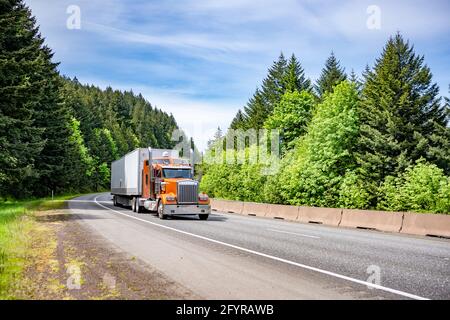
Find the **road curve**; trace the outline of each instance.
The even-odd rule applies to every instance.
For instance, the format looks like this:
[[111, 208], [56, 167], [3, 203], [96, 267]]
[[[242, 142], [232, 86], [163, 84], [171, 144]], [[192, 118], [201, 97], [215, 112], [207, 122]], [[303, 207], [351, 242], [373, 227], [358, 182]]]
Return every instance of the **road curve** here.
[[339, 228], [220, 213], [213, 213], [208, 221], [201, 221], [194, 217], [162, 220], [149, 213], [137, 214], [128, 209], [113, 207], [109, 193], [82, 196], [68, 203], [69, 208], [78, 220], [125, 252], [142, 260], [205, 299], [450, 299], [450, 241], [445, 239], [419, 237], [362, 230]]

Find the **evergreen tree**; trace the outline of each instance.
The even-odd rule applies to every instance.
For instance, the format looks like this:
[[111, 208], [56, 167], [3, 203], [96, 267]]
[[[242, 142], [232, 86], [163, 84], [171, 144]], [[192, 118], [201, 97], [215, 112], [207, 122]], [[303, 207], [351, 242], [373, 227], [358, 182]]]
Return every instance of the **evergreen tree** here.
[[304, 70], [293, 53], [288, 63], [284, 77], [284, 82], [283, 87], [284, 91], [289, 91], [291, 92], [296, 91], [300, 92], [305, 90], [306, 91], [311, 91], [311, 81], [306, 78]]
[[[272, 113], [276, 105], [280, 102], [281, 98], [286, 91], [292, 91], [296, 90], [300, 92], [304, 90], [311, 91], [311, 84], [310, 80], [306, 78], [304, 71], [294, 54], [291, 57], [287, 62], [282, 52], [279, 57], [268, 70], [268, 75], [263, 81], [261, 88], [257, 88], [254, 94], [250, 99], [244, 109], [244, 115], [236, 114], [236, 122], [240, 124], [233, 128], [252, 128], [257, 130], [262, 128], [266, 120]], [[238, 122], [239, 118], [244, 118], [245, 122]]]
[[[446, 125], [441, 124], [435, 121], [434, 126], [435, 130], [430, 137], [429, 142], [430, 142], [428, 151], [427, 152], [428, 159], [443, 169], [446, 175], [450, 175], [450, 128], [448, 125], [450, 121], [450, 99], [445, 96], [443, 109], [446, 116]], [[450, 92], [450, 85], [449, 87], [449, 94]]]
[[277, 61], [276, 60], [270, 68], [269, 68], [267, 77], [263, 81], [261, 88], [262, 99], [264, 104], [266, 104], [266, 111], [271, 112], [276, 104], [279, 102], [280, 98], [284, 93], [286, 89], [285, 84], [285, 80], [287, 68], [288, 63], [282, 52]]
[[264, 93], [257, 89], [256, 89], [255, 93], [244, 108], [246, 121], [245, 122], [245, 129], [251, 128], [258, 129], [262, 128], [265, 121], [271, 112], [265, 98]]
[[230, 125], [230, 128], [233, 129], [241, 129], [245, 127], [245, 118], [241, 110], [238, 110], [237, 114], [236, 115], [233, 119]]
[[267, 77], [263, 81], [261, 89], [257, 88], [254, 94], [245, 107], [244, 106], [245, 127], [250, 128], [259, 129], [263, 127], [264, 122], [271, 113], [273, 109], [278, 102], [285, 91], [287, 64], [287, 62], [282, 52], [276, 62], [269, 68]]
[[311, 118], [314, 105], [314, 97], [306, 91], [299, 92], [296, 90], [292, 92], [287, 91], [283, 96], [279, 104], [275, 108], [271, 116], [265, 121], [265, 128], [270, 129], [281, 129], [282, 143], [283, 149], [289, 149], [293, 147], [297, 138], [305, 134], [307, 129], [307, 126]]
[[359, 78], [354, 71], [354, 70], [353, 68], [350, 74], [349, 81], [356, 84], [357, 83], [359, 82]]
[[317, 81], [315, 86], [316, 92], [321, 99], [326, 92], [333, 92], [334, 86], [347, 78], [344, 68], [341, 67], [339, 62], [336, 58], [333, 51], [326, 61], [320, 77]]
[[432, 75], [428, 67], [424, 63], [424, 58], [415, 54], [414, 48], [398, 34], [389, 39], [380, 58], [377, 59], [374, 69], [364, 72], [365, 82], [362, 94], [362, 105], [359, 112], [361, 127], [358, 142], [358, 157], [362, 172], [370, 180], [376, 182], [383, 181], [387, 175], [397, 175], [416, 160], [422, 157], [428, 158], [430, 141], [433, 134], [440, 136], [437, 127], [446, 127], [447, 122], [445, 113], [439, 102], [437, 85], [432, 82]]
[[[44, 128], [43, 137], [46, 142], [41, 152], [37, 155], [35, 167], [39, 175], [35, 185], [40, 196], [48, 194], [53, 190], [56, 192], [62, 192], [67, 185], [65, 177], [67, 172], [67, 169], [71, 164], [67, 162], [69, 152], [74, 147], [70, 142], [71, 133], [70, 122], [70, 115], [69, 110], [65, 104], [60, 100], [59, 92], [60, 84], [60, 79], [55, 69], [49, 71], [47, 92], [47, 98], [37, 111], [35, 124], [39, 127]], [[44, 185], [47, 189], [45, 191]]]
[[[51, 62], [52, 54], [50, 49], [44, 45], [44, 41], [40, 35], [35, 20], [31, 15], [30, 11], [21, 0], [0, 1], [0, 86], [1, 90], [0, 115], [0, 179], [4, 180], [0, 192], [21, 196], [27, 195], [25, 189], [31, 188], [30, 179], [35, 179], [46, 172], [37, 158], [43, 151], [45, 155], [54, 143], [50, 140], [57, 134], [46, 128], [42, 120], [47, 109], [56, 108], [55, 113], [49, 115], [49, 121], [56, 121], [53, 115], [63, 114], [57, 98], [59, 86], [55, 64]], [[63, 123], [57, 125], [66, 126], [65, 118]], [[52, 159], [48, 165], [52, 166]]]
[[89, 153], [89, 151], [85, 144], [83, 136], [80, 130], [80, 122], [73, 117], [71, 120], [71, 136], [69, 140], [72, 147], [69, 152], [65, 161], [67, 166], [67, 170], [64, 177], [66, 181], [66, 185], [65, 192], [88, 192], [92, 190], [93, 182], [91, 178], [95, 169], [95, 162]]

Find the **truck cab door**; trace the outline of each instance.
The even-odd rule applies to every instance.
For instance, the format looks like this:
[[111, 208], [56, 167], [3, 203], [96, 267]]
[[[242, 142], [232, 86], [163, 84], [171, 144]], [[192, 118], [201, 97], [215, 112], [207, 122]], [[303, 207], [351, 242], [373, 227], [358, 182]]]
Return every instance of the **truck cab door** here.
[[154, 175], [155, 177], [155, 195], [159, 195], [161, 192], [161, 186], [162, 174], [161, 169], [155, 169]]
[[144, 164], [144, 166], [142, 172], [142, 197], [147, 199], [150, 198], [150, 189], [151, 183], [150, 178], [150, 174], [148, 161], [147, 160]]

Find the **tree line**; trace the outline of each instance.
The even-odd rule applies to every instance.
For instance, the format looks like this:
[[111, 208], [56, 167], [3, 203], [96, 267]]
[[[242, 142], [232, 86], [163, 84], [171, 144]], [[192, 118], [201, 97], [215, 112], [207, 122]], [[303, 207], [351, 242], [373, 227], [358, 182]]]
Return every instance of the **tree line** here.
[[0, 197], [13, 197], [46, 196], [51, 193], [86, 192], [109, 188], [111, 161], [138, 147], [170, 148], [175, 144], [171, 140], [172, 131], [178, 127], [174, 117], [151, 105], [142, 95], [127, 91], [123, 92], [109, 88], [103, 90], [94, 86], [81, 84], [76, 78], [70, 79], [60, 75], [57, 69], [58, 64], [52, 61], [53, 53], [40, 34], [34, 17], [22, 0], [1, 0], [0, 5]]
[[[372, 67], [367, 66], [360, 78], [353, 71], [348, 76], [333, 52], [327, 60], [319, 79], [313, 84], [307, 77], [295, 54], [287, 61], [282, 53], [269, 69], [267, 76], [243, 109], [238, 111], [230, 126], [231, 129], [279, 129], [281, 134], [280, 141], [282, 158], [279, 171], [272, 175], [262, 174], [265, 164], [248, 162], [242, 163], [204, 163], [203, 189], [212, 196], [239, 200], [301, 205], [371, 209], [450, 212], [450, 156], [449, 99], [439, 97], [439, 89], [432, 79], [432, 74], [421, 55], [416, 54], [413, 45], [397, 33], [389, 39]], [[216, 137], [207, 153], [224, 145], [225, 137]], [[241, 153], [244, 158], [254, 146], [248, 145], [246, 150], [229, 150], [225, 151]]]

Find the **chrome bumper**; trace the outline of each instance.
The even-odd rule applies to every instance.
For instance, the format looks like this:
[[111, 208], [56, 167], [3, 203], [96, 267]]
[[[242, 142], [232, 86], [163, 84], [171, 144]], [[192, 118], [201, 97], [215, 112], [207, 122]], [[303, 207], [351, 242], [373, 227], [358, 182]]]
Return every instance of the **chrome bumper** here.
[[206, 214], [210, 214], [211, 212], [211, 206], [209, 205], [167, 205], [167, 203], [164, 207], [164, 215], [191, 215]]

